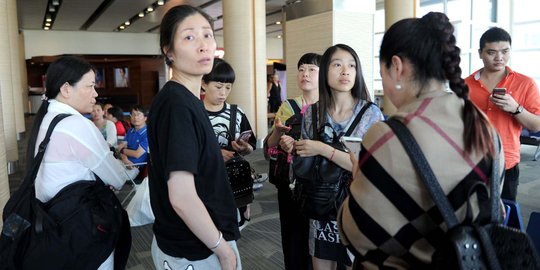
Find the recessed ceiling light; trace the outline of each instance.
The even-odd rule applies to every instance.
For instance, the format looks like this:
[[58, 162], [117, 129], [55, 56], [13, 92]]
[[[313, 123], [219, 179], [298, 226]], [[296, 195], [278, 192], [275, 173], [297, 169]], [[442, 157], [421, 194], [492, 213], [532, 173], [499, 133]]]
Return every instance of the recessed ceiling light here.
[[56, 10], [54, 6], [52, 5], [51, 4], [48, 8], [49, 12], [55, 12]]
[[123, 30], [124, 28], [125, 30], [125, 26], [121, 25], [123, 26], [118, 27]]
[[149, 7], [145, 10], [148, 12], [152, 12], [154, 10], [153, 7]]
[[283, 37], [281, 35], [277, 35], [277, 38], [280, 39]]
[[46, 22], [51, 22], [52, 20], [51, 16], [52, 15], [48, 14], [46, 16]]
[[50, 28], [46, 26], [42, 29], [47, 30], [51, 29]]
[[163, 0], [159, 0], [158, 2], [157, 0], [157, 4], [161, 6], [162, 5], [164, 5], [164, 1]]
[[124, 24], [128, 26], [129, 24], [130, 26], [130, 21], [126, 21]]
[[275, 21], [277, 22], [274, 24], [279, 25], [282, 23], [280, 21]]
[[45, 26], [51, 26], [51, 25], [48, 21], [47, 23], [46, 21]]
[[140, 12], [138, 15], [138, 17], [142, 17], [141, 18], [145, 16], [143, 12]]
[[53, 0], [52, 3], [52, 5], [57, 6], [60, 4], [59, 1], [60, 0]]

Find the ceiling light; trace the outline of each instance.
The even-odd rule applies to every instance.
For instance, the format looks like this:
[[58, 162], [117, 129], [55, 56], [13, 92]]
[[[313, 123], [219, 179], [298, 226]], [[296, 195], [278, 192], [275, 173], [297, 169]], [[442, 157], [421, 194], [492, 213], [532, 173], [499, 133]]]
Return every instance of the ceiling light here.
[[164, 1], [163, 0], [159, 0], [158, 2], [157, 0], [157, 4], [161, 6], [162, 5], [164, 5]]
[[140, 12], [138, 15], [138, 17], [142, 17], [141, 18], [145, 16], [143, 12]]
[[57, 6], [60, 4], [59, 1], [60, 0], [52, 0], [52, 5]]
[[277, 35], [277, 38], [280, 39], [283, 37], [281, 35]]
[[124, 24], [127, 26], [130, 25], [130, 21], [126, 21]]
[[125, 26], [121, 25], [123, 26], [118, 27], [123, 30], [124, 28], [125, 30]]
[[47, 30], [51, 29], [50, 28], [46, 26], [42, 29]]
[[277, 22], [274, 24], [279, 25], [282, 23], [280, 21], [275, 21]]
[[51, 26], [51, 23], [47, 22], [46, 21], [45, 26]]
[[149, 7], [145, 10], [148, 12], [152, 12], [154, 10], [153, 7]]
[[51, 16], [52, 15], [48, 14], [46, 16], [46, 22], [51, 22], [52, 20]]
[[56, 10], [54, 6], [52, 5], [50, 5], [48, 9], [50, 13], [51, 12], [55, 12]]

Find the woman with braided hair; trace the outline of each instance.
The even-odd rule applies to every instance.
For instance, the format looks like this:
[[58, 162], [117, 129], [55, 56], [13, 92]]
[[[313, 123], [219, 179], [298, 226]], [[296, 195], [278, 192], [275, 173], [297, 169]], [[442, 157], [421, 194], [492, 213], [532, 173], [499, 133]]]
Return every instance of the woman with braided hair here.
[[[415, 138], [442, 188], [455, 210], [457, 218], [461, 223], [465, 219], [467, 199], [473, 206], [473, 218], [478, 218], [485, 202], [473, 193], [469, 199], [466, 192], [470, 183], [482, 181], [489, 185], [493, 156], [498, 159], [501, 165], [505, 162], [501, 151], [496, 153], [492, 141], [497, 134], [485, 116], [468, 99], [468, 88], [461, 77], [460, 60], [460, 50], [456, 45], [453, 27], [444, 13], [431, 12], [421, 18], [404, 19], [396, 23], [385, 33], [380, 50], [380, 67], [384, 91], [398, 110], [392, 117], [402, 122]], [[397, 269], [429, 269], [433, 253], [444, 237], [446, 226], [402, 145], [390, 127], [385, 123], [375, 123], [364, 136], [358, 162], [353, 169], [354, 179], [350, 188], [350, 195], [343, 204], [338, 220], [343, 242], [355, 253], [356, 263], [367, 269], [390, 267]]]

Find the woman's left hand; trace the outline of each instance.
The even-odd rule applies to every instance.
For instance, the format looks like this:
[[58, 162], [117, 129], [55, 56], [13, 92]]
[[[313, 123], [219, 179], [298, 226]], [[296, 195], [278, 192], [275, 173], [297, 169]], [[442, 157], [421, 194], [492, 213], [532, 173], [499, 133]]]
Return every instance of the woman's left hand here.
[[299, 140], [294, 142], [294, 147], [298, 155], [303, 157], [319, 155], [325, 155], [323, 154], [332, 151], [326, 148], [331, 148], [331, 147], [319, 141], [311, 140]]
[[237, 150], [237, 152], [245, 155], [251, 153], [253, 149], [249, 143], [241, 139], [239, 140], [232, 141], [231, 145], [236, 152]]

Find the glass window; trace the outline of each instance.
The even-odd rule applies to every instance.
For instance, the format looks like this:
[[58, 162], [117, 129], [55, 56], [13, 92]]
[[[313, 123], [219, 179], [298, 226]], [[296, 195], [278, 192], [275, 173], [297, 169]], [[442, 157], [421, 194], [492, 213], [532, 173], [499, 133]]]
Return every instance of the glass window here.
[[538, 15], [538, 11], [540, 8], [540, 1], [536, 0], [520, 0], [518, 1], [513, 1], [513, 17], [514, 23], [530, 21], [534, 20], [538, 20], [539, 16]]

